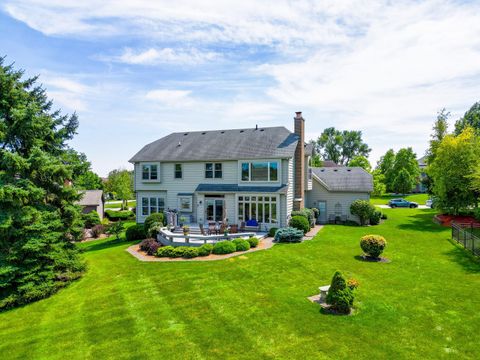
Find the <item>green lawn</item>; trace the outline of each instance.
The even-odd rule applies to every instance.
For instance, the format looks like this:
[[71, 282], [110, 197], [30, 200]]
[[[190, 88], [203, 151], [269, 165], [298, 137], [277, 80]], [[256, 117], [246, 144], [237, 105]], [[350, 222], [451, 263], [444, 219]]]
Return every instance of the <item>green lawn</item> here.
[[[221, 261], [208, 262], [146, 263], [138, 261], [126, 252], [127, 243], [104, 240], [82, 244], [89, 267], [88, 273], [80, 280], [48, 299], [0, 314], [0, 352], [2, 359], [125, 359], [129, 358], [186, 359], [423, 359], [480, 359], [480, 264], [449, 241], [449, 229], [440, 227], [431, 221], [433, 211], [412, 209], [387, 210], [389, 221], [377, 227], [346, 227], [339, 225], [327, 225], [314, 240], [298, 244], [276, 245], [271, 249]], [[360, 281], [357, 293], [357, 313], [353, 316], [321, 315], [318, 305], [310, 303], [306, 298], [318, 292], [318, 286], [328, 284], [337, 268]], [[354, 257], [360, 254], [359, 237], [372, 232], [384, 235], [389, 242], [385, 255], [393, 261], [387, 264], [361, 262]]]
[[425, 205], [426, 200], [429, 198], [429, 194], [411, 194], [409, 195], [385, 195], [378, 197], [371, 197], [371, 203], [375, 204], [376, 205], [387, 204], [390, 199], [399, 198], [403, 198], [409, 201], [417, 202], [417, 203], [421, 205]]
[[[117, 203], [113, 203], [107, 202], [105, 204], [105, 209], [121, 208], [121, 202]], [[135, 207], [136, 205], [136, 200], [129, 200], [128, 202], [128, 206], [131, 207]]]

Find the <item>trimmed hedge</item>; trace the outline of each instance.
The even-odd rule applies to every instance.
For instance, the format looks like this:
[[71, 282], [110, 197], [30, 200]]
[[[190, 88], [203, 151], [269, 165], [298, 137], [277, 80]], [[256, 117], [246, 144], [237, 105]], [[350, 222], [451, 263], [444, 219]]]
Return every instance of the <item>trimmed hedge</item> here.
[[387, 243], [384, 237], [377, 235], [367, 235], [361, 238], [360, 245], [363, 251], [368, 255], [373, 258], [377, 258], [381, 255], [385, 248]]
[[136, 224], [126, 229], [126, 237], [127, 241], [140, 240], [146, 239], [146, 235], [144, 230], [144, 226], [140, 224]]
[[212, 244], [206, 243], [198, 248], [198, 256], [207, 256], [211, 254], [214, 247]]
[[161, 247], [157, 250], [155, 255], [158, 257], [174, 257], [174, 253], [175, 249], [173, 246], [163, 246], [165, 247]]
[[84, 222], [85, 229], [86, 228], [90, 229], [92, 228], [96, 225], [102, 224], [101, 223], [100, 217], [97, 211], [91, 211], [91, 212], [84, 214], [82, 214], [82, 219]]
[[235, 239], [231, 242], [234, 243], [236, 248], [236, 251], [246, 251], [250, 249], [250, 244], [247, 240], [241, 239]]
[[276, 227], [272, 227], [269, 229], [268, 236], [270, 237], [274, 237], [276, 232], [279, 229]]
[[315, 216], [314, 211], [308, 208], [305, 208], [301, 210], [292, 211], [291, 213], [291, 217], [298, 216], [302, 216], [306, 218], [310, 226], [310, 227], [314, 227], [315, 223]]
[[296, 215], [291, 218], [289, 222], [289, 226], [296, 229], [301, 230], [305, 234], [310, 230], [310, 226], [308, 221], [306, 217], [298, 215]]
[[257, 247], [259, 243], [259, 239], [255, 237], [251, 237], [245, 240], [250, 244], [251, 249], [252, 248], [253, 248]]
[[294, 228], [288, 227], [290, 228], [282, 228], [277, 231], [275, 235], [275, 241], [280, 242], [301, 242], [303, 238], [304, 234], [302, 230], [299, 230]]
[[382, 217], [382, 212], [378, 211], [374, 211], [374, 212], [370, 217], [369, 221], [370, 225], [377, 225], [379, 224]]
[[105, 212], [106, 216], [109, 220], [114, 221], [132, 219], [134, 218], [134, 215], [132, 211], [128, 210], [121, 211], [111, 210], [106, 210]]
[[198, 248], [190, 247], [177, 247], [176, 250], [180, 248], [182, 248], [181, 253], [182, 254], [181, 257], [186, 258], [194, 258], [198, 256], [199, 256], [199, 252]]
[[221, 241], [216, 243], [213, 248], [213, 253], [216, 254], [227, 254], [232, 253], [236, 251], [236, 246], [233, 242], [225, 240], [226, 241]]

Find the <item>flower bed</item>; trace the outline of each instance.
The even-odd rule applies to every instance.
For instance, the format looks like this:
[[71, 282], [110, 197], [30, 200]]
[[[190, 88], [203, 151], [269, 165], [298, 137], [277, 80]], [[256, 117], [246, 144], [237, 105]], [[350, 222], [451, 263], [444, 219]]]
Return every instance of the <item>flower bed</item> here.
[[441, 215], [435, 215], [435, 219], [437, 223], [441, 225], [446, 227], [450, 227], [452, 224], [452, 222], [467, 224], [475, 224], [480, 226], [480, 222], [477, 220], [472, 216], [449, 215], [443, 214], [439, 214]]

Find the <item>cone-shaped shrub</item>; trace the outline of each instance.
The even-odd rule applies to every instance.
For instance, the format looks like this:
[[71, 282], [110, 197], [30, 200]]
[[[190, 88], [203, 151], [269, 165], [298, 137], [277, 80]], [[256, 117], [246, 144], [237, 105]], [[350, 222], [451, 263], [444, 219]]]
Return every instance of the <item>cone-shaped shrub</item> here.
[[340, 271], [336, 271], [332, 279], [331, 285], [326, 298], [326, 303], [331, 305], [331, 309], [339, 313], [345, 314], [349, 314], [354, 301], [354, 297], [352, 289], [348, 286], [346, 280]]

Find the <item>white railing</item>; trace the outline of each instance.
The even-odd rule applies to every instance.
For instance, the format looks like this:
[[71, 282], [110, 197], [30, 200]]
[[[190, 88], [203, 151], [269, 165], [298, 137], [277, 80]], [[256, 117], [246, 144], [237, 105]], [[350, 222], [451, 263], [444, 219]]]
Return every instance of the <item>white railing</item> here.
[[231, 240], [237, 238], [252, 237], [258, 235], [254, 232], [250, 232], [236, 233], [224, 235], [220, 234], [216, 235], [186, 234], [188, 235], [174, 233], [170, 231], [166, 228], [162, 228], [158, 233], [157, 240], [164, 245], [168, 245], [181, 244], [195, 246], [199, 246], [209, 242], [214, 243], [220, 241], [227, 240]]

